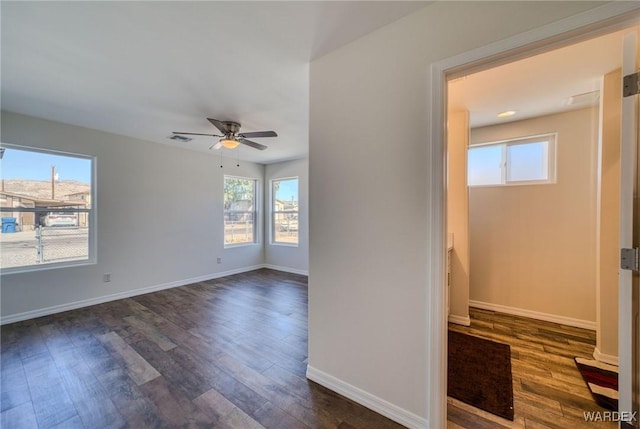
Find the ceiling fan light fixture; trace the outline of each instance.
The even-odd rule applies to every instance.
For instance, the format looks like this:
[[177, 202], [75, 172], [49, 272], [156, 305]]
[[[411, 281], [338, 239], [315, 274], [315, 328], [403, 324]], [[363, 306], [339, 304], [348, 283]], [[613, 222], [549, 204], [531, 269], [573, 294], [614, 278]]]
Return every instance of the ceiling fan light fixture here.
[[234, 149], [239, 146], [239, 142], [237, 140], [226, 138], [224, 138], [220, 140], [220, 144], [224, 147], [228, 149]]

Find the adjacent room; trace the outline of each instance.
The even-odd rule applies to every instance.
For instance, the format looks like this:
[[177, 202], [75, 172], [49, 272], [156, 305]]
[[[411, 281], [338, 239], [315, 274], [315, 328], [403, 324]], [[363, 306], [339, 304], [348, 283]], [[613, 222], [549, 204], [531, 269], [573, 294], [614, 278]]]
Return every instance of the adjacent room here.
[[[617, 372], [618, 358], [618, 269], [617, 262], [619, 226], [620, 150], [619, 146], [621, 69], [624, 36], [638, 31], [631, 27], [449, 81], [449, 234], [450, 240], [449, 314], [450, 330], [477, 335], [510, 345], [515, 354], [510, 364], [515, 379], [510, 409], [501, 413], [514, 421], [544, 419], [540, 423], [563, 426], [576, 425], [566, 411], [574, 407], [574, 416], [580, 416], [579, 409], [597, 405], [573, 358], [598, 362]], [[458, 419], [468, 405], [454, 401], [450, 412]], [[450, 379], [455, 397], [466, 399], [469, 393], [456, 391], [456, 377]], [[557, 366], [544, 363], [553, 358]], [[526, 75], [527, 86], [521, 85]]]
[[[634, 2], [451, 2], [447, 1], [171, 2], [1, 2], [0, 211], [1, 426], [18, 428], [187, 427], [254, 428], [457, 428], [479, 416], [457, 404], [458, 416], [447, 415], [446, 374], [446, 319], [463, 328], [486, 316], [512, 307], [587, 322], [602, 358], [614, 355], [600, 329], [604, 295], [598, 296], [595, 254], [581, 275], [585, 284], [560, 299], [582, 298], [570, 308], [526, 292], [529, 283], [511, 297], [494, 281], [493, 272], [534, 281], [529, 266], [508, 264], [512, 272], [494, 271], [478, 235], [489, 232], [493, 214], [473, 216], [489, 205], [472, 192], [465, 209], [448, 209], [450, 213], [470, 215], [468, 259], [452, 261], [450, 312], [445, 311], [445, 181], [443, 125], [435, 116], [439, 110], [438, 66], [472, 52], [517, 49], [551, 39], [564, 44], [576, 34], [638, 21], [640, 6]], [[507, 139], [494, 125], [474, 123], [473, 109], [469, 108], [471, 145]], [[589, 147], [579, 158], [595, 165], [597, 128], [592, 121], [580, 129]], [[519, 414], [516, 397], [516, 424], [543, 424], [547, 410]], [[581, 115], [592, 120], [598, 108], [589, 100], [584, 106], [557, 115]], [[597, 207], [595, 178], [581, 194], [581, 204]], [[579, 234], [584, 253], [597, 245], [598, 237]], [[460, 251], [464, 233], [452, 230], [453, 253]], [[459, 294], [460, 269], [468, 274], [466, 290]], [[596, 214], [579, 226], [596, 232]], [[564, 146], [559, 130], [557, 135], [557, 154]], [[617, 327], [618, 317], [607, 313], [609, 323]], [[559, 198], [553, 203], [582, 209]], [[479, 415], [495, 426], [498, 417]]]

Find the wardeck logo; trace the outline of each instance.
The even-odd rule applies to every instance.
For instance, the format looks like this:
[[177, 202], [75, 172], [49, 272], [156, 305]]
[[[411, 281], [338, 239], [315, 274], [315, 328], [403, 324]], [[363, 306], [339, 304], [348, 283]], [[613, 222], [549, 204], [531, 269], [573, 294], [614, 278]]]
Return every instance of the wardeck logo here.
[[590, 422], [632, 422], [636, 421], [637, 417], [637, 412], [628, 412], [606, 411], [603, 412], [599, 411], [586, 411], [583, 413], [585, 421]]

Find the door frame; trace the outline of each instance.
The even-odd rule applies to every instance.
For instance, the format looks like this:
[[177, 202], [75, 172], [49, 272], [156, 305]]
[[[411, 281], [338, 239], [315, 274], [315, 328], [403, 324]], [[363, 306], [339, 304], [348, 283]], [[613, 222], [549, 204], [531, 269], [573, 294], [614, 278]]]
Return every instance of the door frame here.
[[[637, 220], [636, 203], [635, 199], [638, 191], [637, 180], [637, 137], [638, 114], [637, 110], [638, 96], [622, 97], [621, 115], [622, 119], [620, 165], [621, 174], [620, 229], [620, 248], [632, 248], [638, 246], [635, 228]], [[619, 374], [629, 374], [629, 377], [619, 377], [618, 383], [619, 401], [620, 410], [634, 412], [634, 403], [633, 387], [634, 383], [633, 346], [638, 345], [633, 343], [633, 294], [634, 282], [637, 288], [638, 273], [631, 270], [620, 270], [619, 279], [619, 326], [632, 326], [630, 334], [619, 329], [618, 341], [619, 347]], [[622, 73], [623, 77], [637, 72], [637, 54], [638, 32], [625, 35], [623, 45], [623, 54]], [[631, 426], [638, 427], [637, 420]]]
[[638, 22], [640, 18], [640, 4], [635, 2], [612, 2], [576, 15], [476, 49], [431, 64], [430, 101], [430, 137], [428, 143], [428, 160], [429, 174], [427, 186], [430, 217], [428, 227], [427, 267], [428, 271], [428, 330], [427, 371], [429, 383], [427, 417], [428, 428], [442, 428], [447, 426], [447, 397], [446, 393], [447, 355], [447, 334], [446, 295], [443, 287], [446, 275], [446, 174], [447, 134], [446, 130], [447, 116], [447, 82], [451, 79], [490, 68], [622, 29]]

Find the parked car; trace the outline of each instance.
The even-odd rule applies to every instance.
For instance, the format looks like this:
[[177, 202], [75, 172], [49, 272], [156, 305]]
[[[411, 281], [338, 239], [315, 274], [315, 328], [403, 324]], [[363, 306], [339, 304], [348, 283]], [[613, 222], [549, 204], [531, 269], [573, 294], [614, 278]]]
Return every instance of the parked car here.
[[42, 223], [43, 225], [49, 227], [57, 226], [72, 227], [78, 227], [78, 216], [76, 213], [56, 212], [50, 212], [43, 218]]

